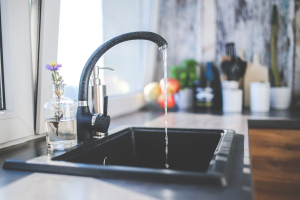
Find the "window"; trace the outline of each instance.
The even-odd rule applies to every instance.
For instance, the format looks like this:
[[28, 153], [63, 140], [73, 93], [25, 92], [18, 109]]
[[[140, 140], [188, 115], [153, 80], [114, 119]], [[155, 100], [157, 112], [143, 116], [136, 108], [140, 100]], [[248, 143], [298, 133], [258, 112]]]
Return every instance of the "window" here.
[[[147, 0], [143, 1], [137, 0], [88, 0], [84, 1], [80, 0], [53, 0], [42, 2], [41, 20], [40, 49], [39, 56], [39, 79], [37, 113], [37, 133], [44, 133], [43, 112], [43, 105], [52, 96], [49, 88], [50, 80], [50, 75], [43, 67], [48, 63], [56, 60], [63, 65], [60, 72], [64, 79], [67, 85], [66, 90], [66, 96], [70, 98], [77, 99], [80, 76], [83, 68], [90, 55], [104, 42], [114, 37], [124, 33], [136, 31], [149, 31], [156, 32], [157, 17], [158, 11], [158, 1], [152, 0]], [[108, 108], [109, 115], [113, 117], [129, 113], [137, 110], [143, 106], [144, 104], [142, 91], [145, 85], [154, 80], [154, 63], [157, 49], [156, 45], [148, 41], [141, 41], [138, 40], [121, 43], [114, 47], [104, 54], [103, 59], [98, 62], [98, 66], [115, 68], [115, 72], [107, 71], [101, 71], [101, 83], [107, 85], [107, 92], [109, 97]]]
[[22, 0], [8, 1], [10, 0], [1, 0], [1, 22], [2, 44], [1, 52], [3, 56], [1, 67], [3, 70], [1, 74], [1, 83], [5, 82], [1, 87], [1, 97], [2, 109], [5, 101], [5, 107], [0, 113], [0, 148], [11, 145], [16, 140], [22, 138], [23, 142], [33, 137], [34, 137], [34, 111], [33, 84], [32, 82], [33, 78], [31, 58], [30, 39], [30, 23], [29, 2]]
[[0, 19], [0, 110], [1, 110], [5, 109], [5, 105], [4, 90], [3, 85], [4, 81], [3, 76], [2, 55], [2, 41], [1, 26], [1, 16]]
[[[66, 83], [66, 96], [77, 100], [79, 80], [82, 70], [86, 62], [90, 56], [103, 42], [121, 34], [134, 31], [145, 30], [149, 31], [149, 14], [151, 11], [151, 1], [129, 0], [124, 1], [108, 0], [89, 0], [85, 1], [77, 0], [61, 0], [60, 9], [58, 49], [58, 62], [64, 64], [60, 72], [63, 76]], [[107, 85], [107, 92], [109, 96], [121, 95], [139, 92], [141, 92], [144, 86], [142, 73], [144, 74], [145, 65], [144, 61], [147, 55], [147, 41], [130, 41], [118, 45], [109, 50], [97, 64], [99, 66], [110, 67], [115, 69], [114, 74], [110, 71], [100, 71], [102, 79], [102, 84]], [[146, 8], [148, 12], [145, 12]]]
[[[158, 0], [126, 0], [122, 1], [116, 0], [47, 0], [43, 1], [37, 0], [13, 0], [1, 0], [1, 23], [2, 45], [0, 50], [3, 55], [0, 64], [0, 120], [0, 148], [35, 138], [35, 133], [40, 134], [45, 133], [44, 120], [44, 111], [43, 107], [46, 101], [51, 98], [51, 91], [49, 87], [51, 83], [50, 72], [45, 69], [45, 65], [53, 61], [60, 61], [64, 67], [61, 73], [65, 76], [66, 81], [70, 88], [69, 92], [71, 98], [77, 98], [77, 89], [81, 71], [90, 54], [103, 42], [123, 33], [134, 31], [149, 31], [156, 32], [158, 8]], [[116, 72], [114, 74], [109, 71], [102, 71], [102, 82], [107, 84], [109, 99], [108, 114], [113, 117], [132, 112], [144, 105], [142, 90], [145, 85], [153, 80], [154, 74], [154, 65], [157, 48], [155, 44], [147, 41], [131, 41], [120, 44], [108, 51], [98, 65], [115, 68]], [[36, 13], [30, 13], [30, 6], [38, 8]], [[77, 28], [67, 20], [73, 21], [77, 19]], [[77, 50], [75, 53], [73, 43], [77, 44]], [[92, 28], [91, 23], [98, 23]], [[41, 20], [31, 21], [37, 17]], [[80, 6], [80, 11], [74, 14]], [[35, 28], [39, 23], [41, 28]], [[39, 39], [33, 41], [31, 37]], [[73, 26], [73, 35], [70, 31]], [[83, 14], [85, 8], [87, 13]], [[37, 99], [35, 104], [35, 94]]]
[[[149, 44], [155, 46], [155, 45], [148, 41], [136, 40], [118, 44], [105, 53], [103, 62], [105, 66], [110, 67], [115, 69], [115, 73], [111, 73], [110, 71], [103, 71], [102, 75], [105, 83], [107, 85], [108, 95], [122, 95], [130, 93], [137, 93], [142, 91], [144, 86], [143, 80], [145, 73], [146, 65], [144, 61], [147, 57], [148, 49], [145, 47]], [[141, 31], [151, 31], [150, 25], [149, 13], [151, 10], [152, 1], [128, 0], [123, 1], [113, 0], [103, 0], [103, 41], [107, 41], [114, 37], [128, 32]]]
[[[78, 91], [79, 81], [83, 67], [91, 54], [102, 44], [102, 15], [101, 0], [89, 0], [85, 1], [79, 0], [61, 0], [60, 9], [59, 29], [58, 46], [58, 55], [57, 62], [64, 64], [60, 71], [66, 84], [66, 96], [70, 98], [77, 99], [78, 97]], [[100, 62], [98, 65], [101, 66]]]

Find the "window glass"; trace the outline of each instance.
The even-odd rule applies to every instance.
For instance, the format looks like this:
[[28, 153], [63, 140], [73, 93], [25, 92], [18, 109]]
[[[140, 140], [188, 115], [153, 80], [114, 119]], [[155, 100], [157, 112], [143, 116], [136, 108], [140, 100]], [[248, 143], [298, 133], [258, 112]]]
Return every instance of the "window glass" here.
[[[0, 30], [0, 110], [6, 109], [5, 108], [4, 102], [5, 104], [4, 95], [4, 87], [3, 82], [4, 84], [3, 76], [2, 55], [2, 40], [1, 27]], [[0, 28], [1, 26], [1, 21], [0, 23]]]
[[[58, 62], [63, 65], [60, 72], [64, 78], [66, 85], [66, 96], [70, 98], [77, 99], [80, 76], [83, 68], [90, 55], [104, 42], [114, 37], [124, 33], [142, 30], [143, 20], [141, 8], [142, 4], [140, 0], [84, 0], [61, 0], [59, 33], [58, 56]], [[98, 66], [114, 68], [115, 72], [104, 70], [100, 70], [101, 83], [107, 85], [107, 93], [109, 96], [118, 95], [122, 95], [139, 91], [142, 91], [143, 85], [143, 60], [145, 57], [143, 49], [143, 45], [146, 41], [130, 41], [117, 45], [105, 53], [103, 57], [97, 64]]]
[[67, 97], [77, 99], [78, 97], [78, 89], [81, 73], [84, 66], [89, 57], [100, 44], [102, 44], [102, 15], [101, 0], [61, 0], [60, 13], [59, 35], [58, 52], [58, 62], [62, 64], [60, 72], [66, 84], [65, 92]]

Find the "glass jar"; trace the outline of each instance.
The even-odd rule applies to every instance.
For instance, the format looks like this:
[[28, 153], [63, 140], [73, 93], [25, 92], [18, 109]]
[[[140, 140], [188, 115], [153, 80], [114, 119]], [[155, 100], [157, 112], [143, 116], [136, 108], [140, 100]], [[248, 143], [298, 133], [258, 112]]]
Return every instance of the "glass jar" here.
[[48, 150], [64, 150], [69, 149], [77, 145], [77, 122], [76, 118], [77, 110], [77, 106], [72, 99], [66, 98], [64, 95], [64, 85], [59, 86], [54, 84], [52, 86], [53, 98], [46, 102], [44, 106], [46, 136]]

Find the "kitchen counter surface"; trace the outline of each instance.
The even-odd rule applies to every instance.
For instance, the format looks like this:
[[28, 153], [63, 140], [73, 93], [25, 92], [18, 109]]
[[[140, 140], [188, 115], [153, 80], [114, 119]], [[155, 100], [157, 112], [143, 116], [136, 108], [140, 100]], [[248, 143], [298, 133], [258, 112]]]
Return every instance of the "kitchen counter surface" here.
[[[217, 129], [234, 129], [237, 134], [232, 166], [230, 181], [228, 187], [219, 187], [187, 185], [183, 185], [179, 183], [169, 184], [152, 183], [139, 181], [107, 179], [101, 179], [85, 177], [40, 173], [6, 170], [0, 169], [0, 199], [73, 199], [141, 199], [213, 199], [240, 199], [249, 200], [254, 198], [253, 191], [248, 131], [248, 127], [255, 128], [274, 128], [299, 129], [300, 125], [299, 114], [283, 114], [279, 112], [267, 115], [258, 115], [249, 113], [237, 114], [228, 114], [224, 115], [216, 113], [210, 114], [179, 112], [168, 112], [168, 126], [176, 128], [194, 128]], [[164, 127], [164, 116], [162, 112], [150, 112], [142, 111], [125, 116], [113, 119], [111, 125], [109, 132], [128, 126]], [[2, 167], [5, 160], [25, 152], [32, 151], [39, 148], [45, 147], [46, 143], [45, 138], [41, 138], [35, 140], [3, 149], [0, 150], [0, 164]]]

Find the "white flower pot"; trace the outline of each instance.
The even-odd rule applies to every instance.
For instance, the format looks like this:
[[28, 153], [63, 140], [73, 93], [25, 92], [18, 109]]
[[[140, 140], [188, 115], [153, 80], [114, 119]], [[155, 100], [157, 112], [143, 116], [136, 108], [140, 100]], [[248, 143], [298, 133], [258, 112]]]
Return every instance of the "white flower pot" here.
[[223, 100], [223, 112], [241, 112], [242, 110], [242, 94], [243, 94], [242, 90], [238, 89], [224, 89], [222, 90]]
[[193, 93], [192, 89], [188, 88], [184, 88], [186, 89], [181, 90], [177, 93], [174, 95], [175, 99], [175, 101], [179, 109], [187, 109], [191, 107], [192, 107], [193, 101]]
[[291, 88], [287, 87], [271, 87], [270, 92], [270, 105], [272, 109], [281, 110], [285, 110], [289, 108], [291, 101]]
[[222, 89], [238, 89], [239, 83], [238, 81], [222, 81]]
[[269, 97], [270, 89], [270, 83], [268, 82], [251, 82], [250, 85], [250, 107], [252, 112], [268, 112], [270, 108], [270, 95]]

